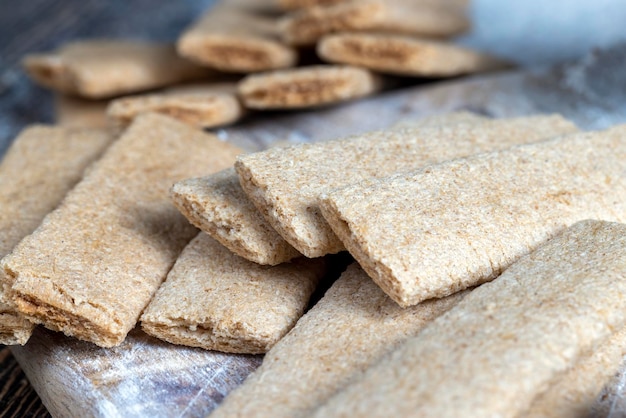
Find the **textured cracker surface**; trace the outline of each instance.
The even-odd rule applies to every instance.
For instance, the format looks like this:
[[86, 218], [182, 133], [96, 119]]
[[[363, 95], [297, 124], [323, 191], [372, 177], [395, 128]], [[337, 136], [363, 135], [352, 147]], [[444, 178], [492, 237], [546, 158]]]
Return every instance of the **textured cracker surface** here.
[[173, 343], [226, 352], [257, 354], [266, 352], [291, 329], [302, 315], [317, 284], [324, 272], [324, 261], [303, 259], [273, 267], [262, 266], [244, 259], [234, 254], [206, 234], [200, 233], [185, 249], [141, 318], [142, 328], [149, 334]]
[[149, 114], [138, 118], [89, 171], [81, 182], [67, 195], [62, 204], [45, 218], [41, 226], [21, 243], [3, 263], [4, 271], [16, 281], [13, 288], [18, 309], [30, 319], [47, 327], [102, 346], [113, 346], [122, 342], [154, 294], [182, 249], [198, 233], [168, 200], [168, 190], [175, 181], [215, 171], [230, 165], [240, 150], [217, 139], [164, 116]]
[[277, 23], [275, 18], [252, 14], [243, 10], [222, 4], [213, 7], [179, 37], [177, 49], [181, 55], [201, 64], [227, 72], [239, 72], [244, 73], [291, 67], [296, 64], [298, 56], [296, 51], [279, 40], [276, 27]]
[[313, 107], [337, 103], [366, 96], [379, 91], [382, 87], [382, 80], [367, 69], [349, 66], [320, 65], [316, 66], [300, 67], [295, 69], [279, 70], [256, 75], [250, 75], [239, 82], [238, 92], [240, 97], [246, 107], [254, 109], [288, 109]]
[[280, 149], [273, 149], [240, 157], [235, 165], [243, 188], [246, 193], [276, 231], [301, 253], [309, 257], [315, 257], [344, 250], [343, 244], [333, 232], [319, 211], [318, 200], [320, 196], [334, 189], [373, 177], [378, 177], [484, 151], [508, 147], [515, 144], [530, 142], [553, 136], [576, 131], [576, 126], [559, 116], [538, 116], [534, 117], [489, 121], [482, 124], [461, 124], [411, 128], [373, 132], [357, 136], [316, 144], [306, 144]]
[[244, 384], [229, 395], [211, 417], [283, 417], [306, 416], [344, 386], [360, 377], [361, 373], [408, 338], [414, 336], [428, 323], [452, 307], [464, 297], [465, 293], [459, 293], [448, 298], [430, 301], [408, 309], [401, 309], [379, 289], [360, 268], [357, 264], [352, 264], [324, 296], [266, 356], [261, 367], [246, 380]]
[[101, 40], [90, 40], [70, 43], [51, 53], [28, 55], [24, 61], [24, 66], [29, 76], [40, 85], [63, 93], [74, 94], [92, 99], [107, 98], [126, 93], [141, 91], [208, 76], [208, 71], [179, 57], [172, 45], [125, 41]]
[[209, 128], [231, 124], [240, 119], [244, 113], [241, 105], [235, 93], [235, 83], [228, 84], [213, 84], [200, 85], [182, 90], [173, 88], [159, 93], [119, 98], [111, 102], [107, 109], [107, 115], [111, 123], [118, 128], [126, 128], [138, 114], [153, 112], [166, 115], [192, 126], [199, 128]]
[[175, 184], [170, 193], [173, 202], [176, 206], [190, 222], [211, 236], [234, 253], [251, 261], [265, 265], [277, 265], [302, 255], [285, 241], [267, 222], [255, 207], [241, 188], [237, 174], [233, 168], [229, 168], [213, 175], [180, 181]]
[[524, 413], [523, 417], [565, 418], [591, 416], [592, 410], [595, 402], [603, 388], [618, 371], [626, 353], [626, 328], [616, 332], [609, 338], [580, 360], [557, 382], [552, 384], [547, 391], [537, 397], [529, 410]]
[[[39, 225], [44, 217], [58, 205], [66, 194], [81, 178], [86, 167], [99, 157], [107, 146], [111, 143], [113, 138], [101, 130], [63, 128], [39, 125], [27, 128], [17, 137], [5, 155], [0, 166], [0, 260], [4, 257], [27, 235], [33, 232]], [[30, 336], [33, 327], [31, 323], [20, 316], [8, 297], [12, 280], [0, 271], [0, 344], [24, 344]]]
[[421, 333], [367, 372], [361, 380], [345, 389], [316, 412], [315, 417], [379, 417], [402, 416], [455, 417], [515, 417], [529, 407], [536, 395], [543, 392], [592, 348], [626, 324], [626, 225], [584, 220], [512, 266], [499, 278], [474, 290], [453, 308], [425, 327]]
[[412, 0], [353, 0], [327, 6], [317, 6], [292, 13], [283, 18], [280, 25], [282, 38], [288, 44], [303, 46], [315, 44], [320, 38], [329, 33], [357, 31], [384, 32], [407, 34], [431, 37], [447, 37], [460, 34], [469, 28], [469, 22], [462, 9], [452, 5], [433, 2], [416, 2]]
[[432, 77], [454, 76], [477, 72], [494, 70], [504, 68], [504, 63], [490, 56], [465, 48], [448, 43], [399, 35], [355, 33], [346, 33], [326, 36], [319, 41], [317, 47], [317, 53], [323, 59], [333, 63], [354, 65], [385, 73], [409, 76]]
[[452, 161], [386, 179], [347, 187], [329, 194], [321, 205], [324, 216], [352, 254], [374, 280], [395, 300], [404, 307], [432, 297], [441, 297], [497, 277], [507, 266], [565, 228], [577, 221], [588, 218], [618, 221], [626, 220], [626, 124], [601, 132], [581, 133]]

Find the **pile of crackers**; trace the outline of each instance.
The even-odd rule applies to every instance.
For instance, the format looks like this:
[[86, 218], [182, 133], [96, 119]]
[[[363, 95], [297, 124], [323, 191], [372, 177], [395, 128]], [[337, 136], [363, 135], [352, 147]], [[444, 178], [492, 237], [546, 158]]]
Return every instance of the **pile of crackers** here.
[[[402, 121], [386, 129], [320, 143], [292, 145], [248, 153], [189, 122], [183, 112], [158, 110], [156, 105], [111, 128], [36, 125], [26, 128], [15, 140], [0, 165], [0, 344], [25, 344], [37, 324], [105, 348], [120, 345], [134, 327], [170, 343], [231, 353], [266, 354], [262, 365], [214, 411], [214, 417], [253, 416], [271, 417], [502, 416], [570, 417], [586, 414], [626, 354], [626, 125], [585, 133], [560, 115], [540, 115], [496, 120], [466, 112]], [[180, 49], [184, 39], [232, 40], [230, 30], [237, 27], [237, 42], [213, 56], [241, 51], [220, 63], [239, 62], [257, 45], [278, 45], [298, 54], [291, 44], [335, 42], [343, 36], [375, 41], [394, 38], [382, 30], [390, 26], [406, 32], [403, 19], [417, 21], [405, 2], [332, 1], [286, 14], [264, 40], [256, 29], [262, 13], [248, 4], [220, 5], [181, 38]], [[178, 82], [208, 71], [179, 58], [174, 50], [126, 44], [122, 60], [118, 43], [99, 43], [99, 54], [110, 57], [110, 66], [93, 65], [90, 46], [73, 45], [72, 54], [31, 58], [30, 69], [65, 93], [90, 91], [93, 97]], [[325, 12], [358, 6], [376, 11], [379, 26], [354, 26], [349, 29], [380, 30], [386, 34], [327, 34], [351, 19], [330, 20]], [[414, 2], [434, 8], [423, 26], [439, 11], [463, 7], [456, 2]], [[253, 7], [287, 7], [294, 1], [276, 0]], [[195, 103], [196, 96], [171, 95], [184, 104]], [[364, 25], [370, 12], [348, 14]], [[324, 25], [305, 23], [324, 15]], [[250, 30], [258, 43], [244, 43]], [[269, 79], [280, 79], [284, 73], [269, 74]], [[251, 21], [239, 21], [244, 10]], [[108, 87], [100, 83], [107, 73]]]
[[58, 118], [64, 125], [85, 123], [75, 118], [77, 111], [90, 122], [98, 119], [102, 126], [111, 125], [122, 131], [139, 114], [151, 111], [165, 114], [197, 127], [212, 128], [235, 123], [251, 112], [311, 108], [357, 99], [406, 83], [409, 78], [437, 79], [504, 68], [505, 63], [488, 55], [453, 44], [449, 39], [466, 31], [470, 27], [465, 0], [346, 0], [332, 1], [225, 0], [218, 2], [181, 34], [175, 46], [171, 45], [119, 40], [95, 40], [70, 43], [53, 52], [28, 55], [23, 63], [30, 77], [40, 85], [59, 91]]

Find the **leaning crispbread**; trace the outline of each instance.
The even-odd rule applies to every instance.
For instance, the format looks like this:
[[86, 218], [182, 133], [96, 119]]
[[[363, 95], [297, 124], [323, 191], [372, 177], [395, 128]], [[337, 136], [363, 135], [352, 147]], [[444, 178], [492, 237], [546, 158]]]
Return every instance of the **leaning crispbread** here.
[[184, 250], [153, 300], [141, 317], [142, 328], [150, 335], [176, 344], [187, 345], [225, 352], [254, 354], [265, 353], [291, 329], [307, 307], [311, 295], [325, 271], [323, 259], [311, 260], [304, 258], [269, 268], [246, 260], [234, 254], [204, 233], [200, 233]]
[[247, 197], [240, 186], [238, 177], [234, 169], [230, 168], [203, 178], [187, 179], [176, 183], [171, 190], [172, 201], [185, 217], [196, 226], [210, 235], [234, 253], [256, 263], [266, 265], [277, 265], [302, 255], [290, 245], [269, 225]]
[[[81, 178], [85, 169], [102, 154], [114, 138], [102, 130], [41, 126], [33, 126], [24, 130], [15, 140], [3, 158], [0, 167], [0, 253], [0, 260], [11, 252], [20, 241], [38, 227], [44, 217], [60, 203], [65, 195]], [[26, 343], [32, 333], [33, 325], [18, 313], [10, 299], [11, 287], [14, 281], [0, 270], [0, 344], [10, 345]]]
[[154, 294], [182, 249], [198, 233], [169, 201], [168, 190], [175, 181], [195, 175], [207, 174], [230, 165], [240, 149], [162, 115], [148, 114], [139, 117], [88, 172], [81, 182], [68, 194], [59, 207], [49, 214], [35, 232], [22, 241], [2, 263], [5, 274], [13, 281], [12, 296], [19, 311], [32, 321], [104, 347], [118, 345], [135, 325], [141, 313]]
[[577, 130], [573, 124], [558, 116], [536, 116], [534, 117], [487, 121], [483, 124], [461, 124], [399, 129], [373, 132], [361, 135], [317, 144], [305, 144], [279, 149], [272, 149], [240, 157], [235, 165], [245, 192], [274, 229], [288, 242], [304, 255], [312, 258], [343, 250], [344, 246], [325, 221], [318, 209], [318, 200], [321, 195], [335, 188], [349, 185], [371, 177], [381, 177], [395, 172], [408, 170], [458, 157], [535, 141], [557, 135], [573, 132]]
[[497, 279], [475, 289], [453, 308], [426, 326], [421, 332], [388, 357], [367, 371], [363, 378], [348, 387], [311, 415], [315, 417], [380, 417], [399, 416], [452, 417], [522, 417], [537, 395], [545, 391], [589, 351], [609, 338], [613, 330], [624, 328], [626, 321], [626, 225], [599, 221], [583, 221], [575, 225], [514, 264]]
[[402, 306], [409, 306], [434, 297], [442, 297], [497, 277], [511, 263], [563, 229], [579, 220], [587, 218], [626, 221], [626, 183], [623, 178], [626, 167], [626, 124], [604, 131], [568, 135], [550, 140], [455, 160], [383, 179], [357, 184], [330, 193], [320, 202], [323, 215], [354, 257], [383, 290]]
[[357, 379], [369, 367], [410, 337], [418, 334], [424, 326], [462, 300], [466, 293], [460, 293], [449, 298], [430, 301], [408, 309], [401, 309], [379, 289], [357, 265], [353, 263], [324, 296], [266, 356], [261, 367], [247, 379], [243, 385], [228, 396], [222, 405], [214, 413], [214, 417], [242, 417], [249, 416], [274, 418], [300, 416], [306, 416], [344, 386]]

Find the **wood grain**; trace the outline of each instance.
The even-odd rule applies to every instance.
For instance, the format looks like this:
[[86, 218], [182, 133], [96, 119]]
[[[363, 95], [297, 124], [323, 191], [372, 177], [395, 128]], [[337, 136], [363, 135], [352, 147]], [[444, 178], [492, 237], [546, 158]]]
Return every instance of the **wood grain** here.
[[41, 418], [51, 417], [32, 387], [29, 383], [25, 375], [12, 355], [7, 347], [3, 347], [0, 351], [0, 418], [16, 418], [20, 417]]

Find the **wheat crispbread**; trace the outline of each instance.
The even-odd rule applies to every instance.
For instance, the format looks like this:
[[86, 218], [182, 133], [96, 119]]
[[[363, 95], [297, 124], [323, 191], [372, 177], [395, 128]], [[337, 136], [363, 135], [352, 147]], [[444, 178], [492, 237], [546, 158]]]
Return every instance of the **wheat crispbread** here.
[[314, 290], [325, 271], [323, 259], [311, 260], [304, 258], [273, 267], [262, 266], [237, 256], [206, 234], [200, 233], [185, 249], [141, 317], [142, 328], [149, 334], [172, 343], [226, 352], [256, 354], [265, 353], [290, 330], [302, 315]]
[[470, 24], [463, 10], [450, 4], [446, 4], [435, 2], [417, 2], [413, 0], [351, 0], [328, 6], [316, 6], [293, 12], [281, 19], [280, 28], [283, 40], [288, 44], [300, 46], [313, 45], [323, 36], [330, 33], [353, 31], [362, 31], [407, 34], [430, 37], [448, 37], [460, 34], [468, 29]]
[[53, 52], [27, 55], [23, 62], [26, 71], [33, 80], [42, 86], [53, 89], [62, 93], [76, 95], [92, 99], [109, 98], [123, 94], [148, 90], [186, 81], [211, 77], [213, 73], [178, 56], [172, 45], [132, 41], [110, 40], [87, 40], [68, 43], [58, 50]]
[[224, 3], [220, 3], [208, 10], [203, 16], [181, 35], [177, 43], [177, 50], [183, 56], [198, 63], [226, 72], [244, 73], [264, 71], [295, 66], [298, 60], [298, 54], [296, 50], [284, 44], [279, 38], [276, 18], [252, 13], [242, 8], [232, 7]]
[[213, 175], [180, 181], [174, 184], [170, 194], [173, 202], [176, 206], [190, 222], [211, 236], [234, 253], [248, 260], [265, 265], [277, 265], [302, 255], [290, 245], [269, 225], [247, 197], [240, 185], [238, 177], [234, 169], [230, 168]]
[[517, 417], [529, 408], [536, 395], [545, 391], [587, 352], [610, 336], [614, 330], [623, 328], [626, 323], [626, 225], [600, 221], [582, 221], [516, 262], [497, 279], [475, 289], [453, 308], [426, 326], [418, 335], [366, 372], [362, 379], [349, 386], [316, 411], [313, 417], [387, 417], [391, 416], [476, 417]]
[[207, 84], [169, 88], [161, 92], [120, 98], [112, 101], [106, 111], [110, 123], [119, 130], [123, 129], [128, 126], [137, 115], [148, 112], [161, 113], [198, 128], [211, 128], [231, 124], [237, 121], [244, 115], [244, 111], [236, 95], [236, 85], [232, 83], [213, 83]]
[[[238, 255], [256, 263], [267, 265], [275, 265], [288, 261], [301, 255], [276, 232], [256, 208], [241, 188], [237, 174], [230, 168], [221, 172], [200, 178], [187, 179], [177, 183], [172, 188], [171, 195], [173, 202], [189, 221]], [[456, 112], [400, 121], [394, 126], [399, 128], [409, 126], [437, 126], [442, 124], [463, 123], [480, 123], [489, 119], [470, 112]]]
[[441, 297], [497, 277], [508, 265], [566, 227], [581, 219], [590, 218], [618, 221], [626, 220], [626, 184], [623, 180], [626, 167], [626, 124], [606, 131], [572, 134], [533, 144], [520, 145], [512, 148], [459, 159], [390, 177], [354, 185], [332, 192], [319, 202], [323, 215], [354, 257], [383, 290], [402, 306], [409, 306], [434, 297]]
[[342, 33], [325, 36], [317, 44], [317, 53], [323, 60], [334, 63], [359, 66], [382, 73], [418, 77], [448, 77], [479, 72], [490, 71], [505, 68], [507, 64], [503, 61], [483, 53], [449, 43], [400, 35], [368, 33]]
[[104, 347], [114, 346], [122, 342], [154, 294], [182, 249], [197, 234], [197, 230], [179, 213], [169, 200], [168, 191], [173, 183], [184, 178], [209, 173], [231, 165], [240, 149], [165, 116], [147, 113], [139, 117], [107, 151], [56, 209], [47, 216], [37, 230], [18, 245], [11, 255], [3, 260], [2, 266], [6, 274], [13, 280], [12, 295], [19, 311], [34, 322]]
[[[0, 165], [0, 259], [9, 254], [22, 239], [36, 229], [46, 214], [53, 210], [61, 201], [65, 195], [81, 178], [85, 169], [100, 156], [113, 139], [104, 130], [71, 128], [36, 125], [22, 131], [5, 154]], [[0, 344], [8, 345], [25, 344], [32, 333], [33, 325], [19, 314], [10, 300], [10, 288], [13, 281], [0, 270]]]
[[348, 268], [318, 303], [300, 319], [294, 328], [268, 352], [261, 367], [256, 371], [237, 389], [228, 396], [212, 417], [282, 417], [305, 416], [350, 382], [356, 380], [365, 370], [408, 338], [417, 334], [426, 324], [452, 307], [464, 297], [464, 292], [448, 298], [430, 301], [408, 309], [401, 309], [381, 291], [355, 263]]
[[334, 65], [316, 65], [283, 70], [277, 70], [260, 74], [252, 74], [240, 81], [238, 88], [239, 97], [247, 108], [261, 110], [292, 109], [316, 107], [338, 103], [370, 95], [380, 90], [384, 86], [381, 78], [370, 71], [359, 67]]
[[565, 418], [591, 416], [595, 402], [603, 388], [618, 371], [626, 353], [626, 328], [613, 333], [613, 335], [581, 359], [562, 377], [556, 382], [551, 385], [547, 391], [537, 396], [529, 410], [524, 413], [525, 417], [534, 418]]
[[304, 144], [286, 148], [274, 149], [241, 156], [235, 165], [244, 191], [276, 231], [301, 253], [312, 258], [341, 251], [345, 248], [318, 210], [318, 198], [331, 190], [373, 177], [382, 177], [398, 171], [405, 171], [453, 158], [538, 140], [553, 136], [576, 131], [576, 126], [559, 116], [536, 116], [534, 117], [487, 121], [483, 124], [461, 124], [411, 128], [378, 131], [342, 139], [315, 144]]

